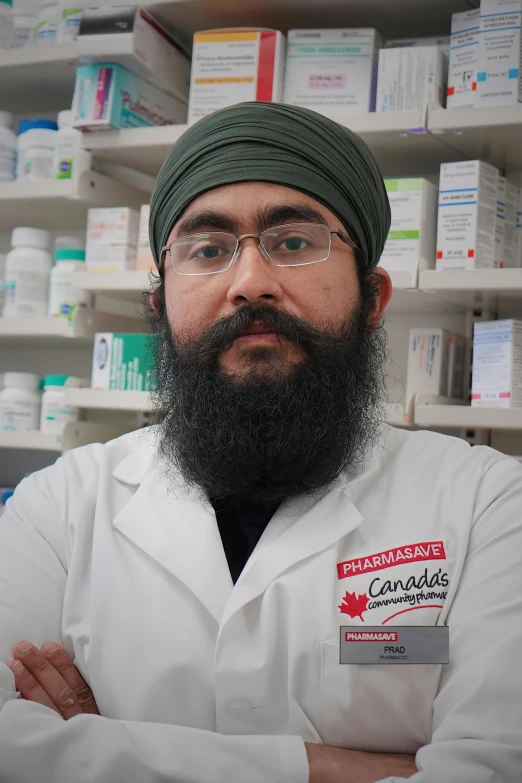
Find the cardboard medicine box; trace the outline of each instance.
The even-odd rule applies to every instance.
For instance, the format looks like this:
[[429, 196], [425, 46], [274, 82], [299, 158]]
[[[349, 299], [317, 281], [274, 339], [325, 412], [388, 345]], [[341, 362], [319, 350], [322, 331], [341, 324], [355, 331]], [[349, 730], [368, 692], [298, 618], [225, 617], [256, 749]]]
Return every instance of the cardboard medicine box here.
[[447, 108], [464, 107], [475, 107], [477, 84], [477, 71], [479, 56], [480, 22], [480, 8], [453, 14], [452, 18], [447, 95]]
[[478, 61], [476, 107], [512, 105], [522, 101], [522, 81], [521, 77], [522, 61], [521, 17], [522, 13], [522, 0], [482, 0], [480, 7], [480, 39]]
[[124, 207], [118, 208], [93, 208], [88, 210], [86, 245], [86, 270], [92, 272], [118, 272], [135, 269], [139, 226], [139, 211]]
[[441, 328], [416, 328], [409, 331], [409, 349], [407, 371], [406, 406], [408, 406], [411, 396], [417, 392], [426, 393], [441, 396], [447, 396], [448, 386], [448, 372], [450, 332]]
[[323, 29], [289, 30], [288, 35], [284, 90], [284, 103], [303, 106], [330, 116], [363, 113], [375, 110], [379, 50], [382, 46], [382, 39], [373, 28], [348, 29]]
[[376, 112], [416, 110], [423, 111], [428, 104], [444, 105], [446, 93], [447, 59], [439, 46], [419, 47], [383, 48], [379, 52]]
[[472, 384], [472, 395], [471, 406], [476, 407], [522, 407], [522, 321], [507, 319], [488, 322], [476, 322], [474, 326]]
[[155, 263], [150, 244], [149, 233], [150, 204], [141, 205], [140, 214], [138, 241], [136, 269], [151, 272], [157, 272], [157, 268]]
[[140, 391], [155, 391], [154, 368], [154, 346], [157, 336], [149, 334], [131, 333], [97, 333], [95, 337], [92, 372], [92, 388], [99, 390]]
[[283, 96], [283, 81], [286, 39], [281, 32], [262, 28], [227, 28], [197, 32], [194, 36], [188, 118], [189, 124], [217, 110], [245, 101], [281, 101]]

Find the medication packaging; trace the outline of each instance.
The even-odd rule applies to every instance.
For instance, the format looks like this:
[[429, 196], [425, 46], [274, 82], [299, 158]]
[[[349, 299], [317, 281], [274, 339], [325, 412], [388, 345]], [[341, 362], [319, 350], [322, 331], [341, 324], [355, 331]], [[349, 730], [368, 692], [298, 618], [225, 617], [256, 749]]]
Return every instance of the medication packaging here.
[[506, 203], [506, 192], [507, 182], [505, 177], [498, 175], [496, 210], [495, 235], [495, 243], [494, 266], [502, 269], [504, 261], [504, 234]]
[[82, 18], [84, 0], [63, 0], [58, 4], [57, 27], [57, 34], [56, 39], [58, 44], [74, 42], [77, 39]]
[[51, 271], [50, 277], [48, 314], [50, 317], [65, 318], [71, 323], [78, 308], [88, 308], [92, 306], [92, 295], [88, 292], [77, 289], [74, 283], [74, 272], [85, 270], [85, 251], [74, 248], [60, 248], [55, 251], [55, 265]]
[[229, 28], [199, 32], [194, 35], [188, 118], [189, 124], [219, 109], [244, 101], [281, 101], [283, 96], [283, 77], [285, 61], [285, 38], [278, 30]]
[[339, 29], [289, 30], [288, 35], [284, 89], [284, 103], [307, 107], [329, 116], [363, 113], [375, 110], [378, 62], [378, 52], [383, 42], [375, 29]]
[[376, 112], [413, 110], [422, 111], [427, 104], [443, 105], [445, 101], [446, 87], [447, 59], [438, 46], [414, 47], [381, 49], [379, 55]]
[[474, 107], [477, 85], [477, 70], [479, 50], [480, 28], [480, 8], [452, 14], [451, 37], [447, 94], [447, 108], [464, 107]]
[[70, 377], [66, 375], [47, 375], [44, 379], [43, 387], [44, 391], [41, 400], [40, 431], [47, 433], [53, 433], [61, 435], [68, 422], [79, 420], [79, 409], [68, 405], [65, 400], [65, 387]]
[[[55, 121], [39, 118], [23, 119], [18, 125], [16, 168], [16, 179], [24, 179], [26, 174], [33, 172], [36, 174], [39, 171], [49, 172], [49, 161], [51, 161], [51, 177], [52, 175], [52, 157], [49, 153], [51, 141], [54, 143], [54, 136], [51, 135], [45, 138], [45, 143], [43, 149], [36, 148], [34, 142], [34, 136], [26, 137], [27, 132], [34, 130], [41, 130], [58, 131], [58, 126]], [[30, 153], [28, 159], [27, 170], [25, 166], [27, 149]], [[48, 178], [47, 173], [44, 178]]]
[[440, 171], [437, 235], [436, 269], [457, 268], [464, 269], [495, 268], [495, 222], [497, 193], [498, 171], [495, 167], [481, 161], [464, 161], [442, 164]]
[[136, 268], [138, 270], [157, 272], [157, 270], [150, 244], [149, 235], [150, 204], [141, 206], [140, 213], [138, 244]]
[[428, 37], [412, 38], [408, 38], [387, 40], [385, 43], [385, 48], [400, 48], [426, 46], [438, 46], [446, 57], [449, 57], [450, 37], [448, 36], [437, 37], [427, 36]]
[[39, 391], [39, 376], [31, 373], [15, 372], [5, 372], [3, 378], [4, 389], [0, 392], [0, 430], [17, 431], [28, 431], [39, 430], [41, 397]]
[[58, 130], [55, 135], [53, 149], [53, 178], [58, 179], [68, 179], [77, 178], [82, 171], [90, 170], [91, 164], [91, 154], [82, 148], [83, 133], [72, 127], [73, 113], [70, 109], [58, 113]]
[[425, 269], [434, 267], [437, 219], [438, 188], [430, 182], [421, 178], [408, 178], [404, 179], [386, 179], [385, 183], [391, 210], [391, 224], [386, 243], [379, 263], [388, 270], [407, 270], [415, 274], [422, 263]]
[[185, 104], [120, 65], [112, 63], [79, 66], [76, 71], [76, 79], [73, 100], [73, 124], [76, 128], [92, 130], [138, 127], [184, 123], [186, 119], [187, 109]]
[[58, 19], [58, 5], [53, 2], [44, 2], [42, 7], [38, 15], [34, 35], [33, 43], [36, 45], [45, 45], [56, 43], [56, 38]]
[[464, 382], [466, 371], [465, 363], [466, 355], [466, 341], [463, 335], [458, 334], [454, 332], [450, 332], [448, 362], [448, 381], [447, 396], [456, 399], [462, 399], [466, 390], [464, 388]]
[[13, 35], [13, 17], [12, 0], [0, 0], [0, 50], [11, 48]]
[[110, 2], [102, 3], [86, 2], [84, 7], [78, 39], [79, 54], [91, 63], [104, 62], [107, 58], [107, 52], [111, 52], [111, 62], [117, 63], [176, 98], [186, 105], [188, 101], [190, 78], [190, 55], [179, 42], [145, 10], [133, 5], [119, 5]]
[[521, 22], [522, 0], [482, 0], [480, 10], [480, 35], [476, 106], [495, 106], [515, 104], [522, 100], [521, 61]]
[[109, 333], [99, 333], [95, 335], [92, 377], [92, 388], [100, 390], [114, 390], [155, 391], [154, 368], [154, 355], [157, 341], [157, 337], [151, 334]]
[[16, 161], [16, 146], [17, 142], [15, 133], [11, 130], [14, 118], [12, 114], [0, 110], [0, 182], [9, 181], [15, 179]]
[[417, 392], [443, 396], [448, 396], [449, 359], [450, 331], [440, 328], [416, 328], [409, 331], [409, 349], [407, 369], [406, 406], [408, 406], [412, 395]]
[[137, 246], [139, 226], [139, 211], [125, 207], [119, 208], [96, 208], [88, 210], [86, 253], [86, 270], [92, 272], [117, 272], [134, 269], [136, 265]]
[[15, 13], [13, 19], [13, 31], [12, 48], [20, 48], [24, 46], [31, 45], [33, 42], [33, 36], [37, 21], [37, 17], [28, 13]]
[[520, 267], [520, 256], [518, 252], [517, 237], [517, 214], [519, 194], [519, 188], [511, 182], [507, 181], [506, 188], [504, 229], [503, 244], [504, 248], [503, 255], [503, 264], [504, 268], [511, 268]]
[[12, 248], [7, 255], [5, 265], [5, 288], [4, 317], [43, 317], [47, 316], [50, 272], [52, 267], [52, 259], [49, 250], [51, 240], [49, 232], [40, 229], [28, 228], [15, 228], [12, 234]]
[[471, 406], [476, 407], [522, 407], [522, 322], [510, 319], [487, 322], [474, 322], [472, 392]]

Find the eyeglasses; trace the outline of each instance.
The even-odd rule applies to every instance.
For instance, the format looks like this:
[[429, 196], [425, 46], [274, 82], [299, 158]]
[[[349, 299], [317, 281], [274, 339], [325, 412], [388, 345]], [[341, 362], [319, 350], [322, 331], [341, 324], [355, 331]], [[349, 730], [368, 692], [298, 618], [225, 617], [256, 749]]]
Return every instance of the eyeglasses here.
[[162, 248], [160, 259], [160, 271], [163, 271], [167, 253], [169, 254], [175, 272], [181, 275], [208, 275], [226, 271], [239, 256], [241, 242], [248, 238], [256, 239], [261, 254], [278, 266], [296, 266], [316, 263], [326, 260], [330, 255], [332, 235], [336, 235], [345, 243], [354, 249], [359, 249], [351, 238], [343, 232], [330, 229], [327, 225], [302, 223], [272, 227], [258, 234], [247, 234], [238, 236], [222, 232], [203, 232], [183, 237]]

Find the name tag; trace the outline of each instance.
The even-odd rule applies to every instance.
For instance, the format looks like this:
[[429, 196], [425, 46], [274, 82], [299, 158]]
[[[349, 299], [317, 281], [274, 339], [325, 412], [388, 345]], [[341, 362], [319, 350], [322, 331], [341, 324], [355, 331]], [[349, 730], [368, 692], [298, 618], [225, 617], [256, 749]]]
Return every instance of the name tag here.
[[340, 626], [340, 664], [449, 664], [449, 626], [397, 626], [393, 627], [369, 626], [364, 628], [349, 626]]

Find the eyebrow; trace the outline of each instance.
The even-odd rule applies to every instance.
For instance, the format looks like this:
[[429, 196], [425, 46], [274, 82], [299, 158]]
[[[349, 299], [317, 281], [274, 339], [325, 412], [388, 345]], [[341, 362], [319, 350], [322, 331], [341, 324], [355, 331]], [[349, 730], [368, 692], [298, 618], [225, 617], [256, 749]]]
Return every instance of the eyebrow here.
[[[317, 223], [323, 225], [329, 225], [322, 214], [314, 208], [304, 205], [294, 205], [290, 204], [272, 207], [261, 210], [257, 213], [256, 220], [257, 230], [262, 231], [268, 228], [290, 222], [305, 223]], [[180, 223], [175, 236], [179, 238], [199, 232], [205, 229], [223, 231], [236, 234], [238, 230], [237, 220], [223, 213], [211, 211], [202, 211], [190, 215]]]

